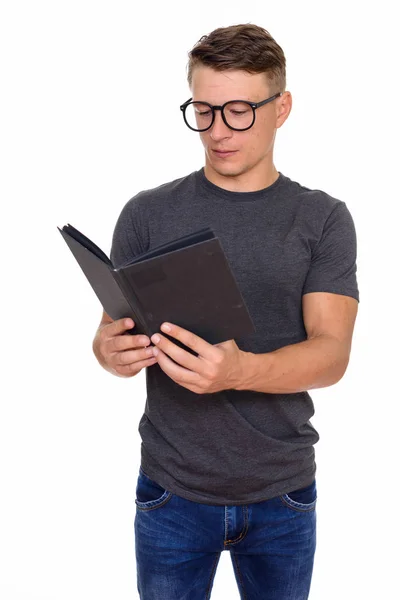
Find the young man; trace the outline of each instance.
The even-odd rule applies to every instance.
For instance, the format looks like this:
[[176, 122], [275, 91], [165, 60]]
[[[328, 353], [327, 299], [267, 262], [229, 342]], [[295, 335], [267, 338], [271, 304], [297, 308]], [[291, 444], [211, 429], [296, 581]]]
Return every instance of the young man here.
[[[353, 220], [346, 204], [322, 191], [306, 188], [274, 168], [273, 149], [276, 132], [289, 116], [293, 99], [286, 89], [284, 52], [267, 31], [252, 24], [217, 29], [200, 40], [189, 54], [188, 80], [192, 98], [180, 106], [186, 125], [199, 133], [205, 152], [204, 168], [164, 185], [137, 194], [123, 208], [114, 230], [111, 257], [116, 266], [155, 246], [209, 225], [219, 237], [256, 328], [255, 334], [213, 345], [175, 324], [150, 339], [122, 333], [133, 326], [131, 318], [114, 322], [104, 313], [92, 346], [101, 365], [116, 375], [130, 377], [146, 368], [147, 402], [138, 428], [142, 439], [140, 472], [137, 479], [135, 530], [138, 587], [141, 600], [208, 599], [221, 551], [230, 551], [240, 596], [249, 600], [306, 600], [309, 594], [316, 543], [316, 469], [314, 447], [320, 436], [309, 421], [315, 411], [308, 390], [334, 385], [344, 375], [348, 363], [359, 298], [356, 276], [356, 235]], [[173, 337], [195, 351], [197, 356], [172, 343]]]

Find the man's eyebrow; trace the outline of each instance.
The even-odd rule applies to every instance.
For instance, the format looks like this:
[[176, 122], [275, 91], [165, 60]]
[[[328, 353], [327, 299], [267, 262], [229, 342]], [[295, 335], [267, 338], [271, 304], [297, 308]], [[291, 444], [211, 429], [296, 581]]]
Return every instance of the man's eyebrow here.
[[233, 97], [228, 100], [226, 100], [220, 104], [215, 104], [211, 101], [193, 97], [192, 100], [194, 102], [206, 102], [209, 104], [216, 106], [220, 106], [228, 102], [235, 101], [240, 101], [253, 102], [255, 101], [247, 97], [246, 98], [242, 97], [242, 98], [236, 96], [234, 97]]

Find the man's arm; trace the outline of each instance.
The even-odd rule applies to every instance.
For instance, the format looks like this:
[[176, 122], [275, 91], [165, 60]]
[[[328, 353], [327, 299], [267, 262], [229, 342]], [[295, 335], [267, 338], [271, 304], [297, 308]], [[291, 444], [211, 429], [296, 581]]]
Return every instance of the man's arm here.
[[243, 353], [243, 379], [234, 389], [257, 391], [267, 393], [292, 393], [317, 388], [327, 387], [336, 383], [343, 377], [349, 361], [353, 332], [358, 309], [358, 301], [350, 296], [321, 292], [303, 294], [303, 318], [308, 339], [302, 342], [283, 347], [272, 352], [263, 354]]

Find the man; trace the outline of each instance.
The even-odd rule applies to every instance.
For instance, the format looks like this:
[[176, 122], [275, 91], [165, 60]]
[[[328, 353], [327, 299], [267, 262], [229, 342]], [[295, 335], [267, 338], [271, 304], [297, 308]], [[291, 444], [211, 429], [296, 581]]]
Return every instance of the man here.
[[[285, 58], [281, 48], [265, 29], [249, 24], [220, 28], [201, 38], [189, 54], [188, 81], [192, 97], [181, 106], [185, 123], [199, 134], [205, 150], [205, 167], [179, 179], [137, 194], [123, 208], [113, 234], [111, 260], [117, 266], [156, 246], [209, 225], [219, 237], [256, 328], [255, 334], [213, 345], [174, 323], [154, 336], [122, 335], [135, 324], [129, 318], [114, 322], [104, 313], [92, 346], [101, 365], [117, 376], [131, 377], [146, 367], [147, 401], [139, 427], [141, 438], [141, 465], [137, 482], [135, 532], [138, 587], [141, 600], [189, 598], [195, 600], [209, 598], [221, 551], [229, 549], [241, 598], [249, 600], [305, 600], [309, 594], [316, 543], [316, 470], [314, 446], [320, 437], [309, 421], [315, 411], [308, 390], [334, 385], [346, 373], [359, 298], [356, 276], [356, 235], [353, 220], [345, 203], [319, 190], [308, 189], [277, 170], [272, 162], [275, 134], [289, 116], [293, 99], [285, 87]], [[173, 342], [174, 338], [195, 351], [194, 355]]]

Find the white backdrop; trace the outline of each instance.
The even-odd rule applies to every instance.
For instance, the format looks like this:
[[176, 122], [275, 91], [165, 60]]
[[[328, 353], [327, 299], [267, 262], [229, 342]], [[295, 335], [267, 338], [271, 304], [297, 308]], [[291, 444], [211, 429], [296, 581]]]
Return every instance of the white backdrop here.
[[[279, 171], [308, 187], [321, 189], [346, 202], [354, 218], [358, 236], [358, 278], [361, 298], [350, 364], [344, 378], [334, 386], [311, 392], [317, 410], [312, 422], [322, 437], [316, 446], [318, 498], [318, 541], [310, 600], [394, 598], [398, 592], [399, 487], [398, 406], [399, 273], [398, 222], [393, 216], [399, 200], [397, 177], [399, 123], [398, 48], [394, 2], [264, 2], [150, 2], [83, 0], [26, 2], [15, 0], [2, 5], [0, 16], [1, 102], [2, 295], [2, 355], [0, 441], [0, 595], [5, 600], [129, 600], [137, 598], [134, 541], [135, 488], [140, 459], [140, 438], [137, 427], [145, 405], [145, 374], [122, 380], [103, 371], [92, 354], [91, 343], [101, 315], [101, 306], [56, 228], [70, 221], [109, 254], [114, 224], [124, 203], [138, 192], [185, 175], [204, 164], [200, 138], [185, 127], [178, 105], [190, 96], [186, 81], [187, 52], [202, 35], [217, 27], [246, 22], [256, 23], [268, 29], [285, 51], [287, 62], [287, 88], [293, 95], [293, 110], [276, 137], [274, 163]], [[212, 593], [212, 600], [239, 599], [229, 553], [222, 553]]]

